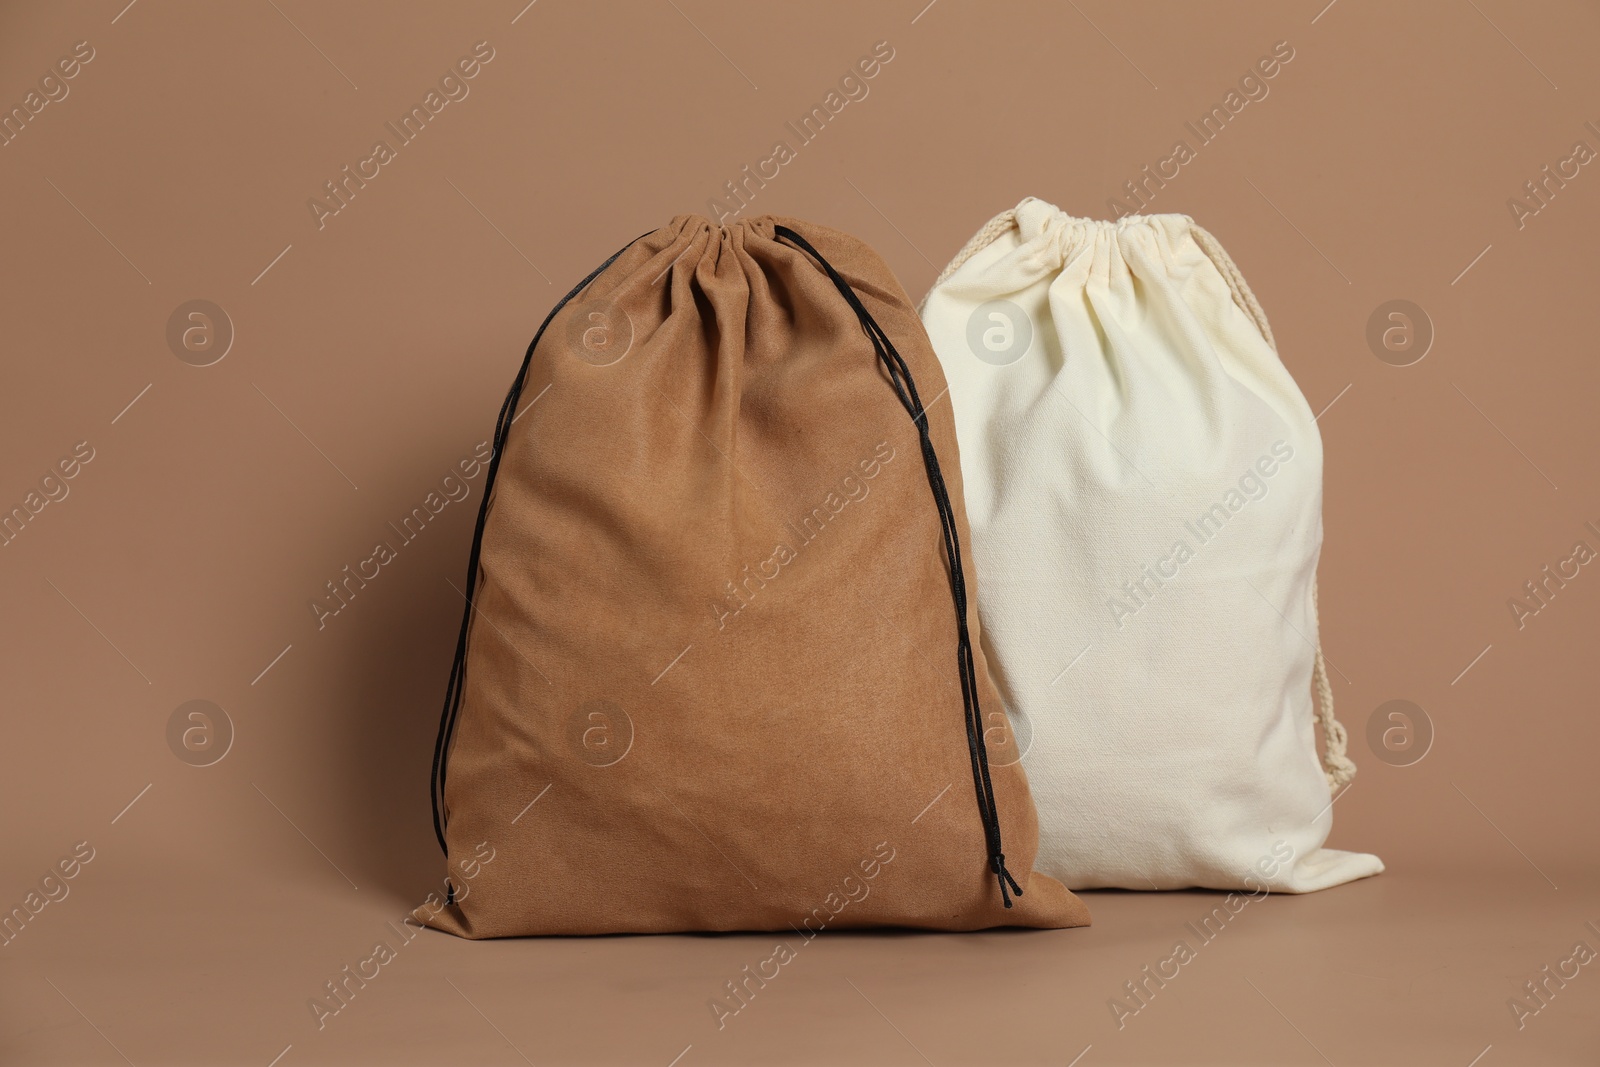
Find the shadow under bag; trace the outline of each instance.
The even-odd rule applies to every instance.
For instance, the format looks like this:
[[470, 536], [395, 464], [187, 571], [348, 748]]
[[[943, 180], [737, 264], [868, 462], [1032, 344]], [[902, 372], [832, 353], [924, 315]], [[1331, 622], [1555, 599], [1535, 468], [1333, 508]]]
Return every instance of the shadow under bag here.
[[879, 257], [855, 238], [796, 220], [761, 217], [723, 227], [686, 215], [628, 245], [570, 292], [541, 326], [501, 412], [466, 588], [470, 595], [434, 760], [435, 825], [448, 857], [452, 900], [424, 920], [461, 937], [729, 930], [799, 931], [892, 925], [953, 930], [1086, 925], [1087, 911], [1059, 882], [1032, 871], [1038, 827], [1017, 751], [984, 665], [954, 430], [948, 406], [930, 406], [946, 389], [938, 363], [904, 292]]

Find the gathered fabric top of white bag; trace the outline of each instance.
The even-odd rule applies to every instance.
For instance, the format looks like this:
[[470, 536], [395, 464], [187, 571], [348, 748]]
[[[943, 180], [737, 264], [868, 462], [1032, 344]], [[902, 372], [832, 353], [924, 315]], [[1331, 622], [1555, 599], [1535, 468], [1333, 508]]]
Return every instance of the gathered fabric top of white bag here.
[[[1041, 824], [1038, 869], [1075, 888], [1314, 891], [1383, 871], [1377, 856], [1325, 848], [1336, 790], [1353, 776], [1344, 728], [1335, 720], [1316, 613], [1316, 570], [1322, 539], [1322, 443], [1310, 407], [1278, 356], [1265, 314], [1216, 239], [1184, 215], [1129, 216], [1113, 222], [1079, 219], [1032, 197], [984, 226], [944, 272], [923, 303], [922, 317], [946, 371], [955, 412], [987, 653], [1019, 740]], [[1319, 761], [1315, 728], [1321, 722], [1327, 754]]]

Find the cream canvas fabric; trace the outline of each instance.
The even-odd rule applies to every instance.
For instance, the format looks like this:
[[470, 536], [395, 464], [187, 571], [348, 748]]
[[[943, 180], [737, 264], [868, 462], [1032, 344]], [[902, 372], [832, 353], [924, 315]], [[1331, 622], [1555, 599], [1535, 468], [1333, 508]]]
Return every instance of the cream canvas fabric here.
[[[1031, 197], [983, 227], [945, 272], [923, 303], [923, 319], [950, 382], [979, 581], [983, 633], [992, 669], [1023, 749], [1041, 824], [1038, 869], [1074, 888], [1317, 890], [1382, 871], [1377, 856], [1325, 848], [1335, 792], [1352, 774], [1318, 642], [1315, 575], [1321, 543], [1322, 447], [1312, 411], [1278, 356], [1264, 315], [1221, 245], [1185, 215], [1130, 216], [1111, 223], [1078, 219]], [[1328, 751], [1319, 763], [1315, 730], [1320, 720]]]

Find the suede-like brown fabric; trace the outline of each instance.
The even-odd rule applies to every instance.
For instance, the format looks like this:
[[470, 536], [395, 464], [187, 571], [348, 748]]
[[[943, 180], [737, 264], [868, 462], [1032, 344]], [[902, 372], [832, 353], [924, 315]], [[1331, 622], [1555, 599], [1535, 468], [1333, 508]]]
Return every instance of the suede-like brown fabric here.
[[[490, 502], [445, 800], [453, 906], [422, 909], [430, 925], [465, 937], [901, 926], [963, 931], [996, 926], [1065, 927], [1088, 924], [1086, 908], [1057, 881], [1033, 872], [1037, 821], [1015, 743], [984, 663], [953, 423], [941, 368], [906, 295], [884, 262], [858, 239], [809, 223], [767, 216], [723, 226], [685, 215], [635, 243], [551, 321], [532, 357]], [[800, 232], [848, 280], [907, 361], [923, 401], [959, 525], [973, 647], [1007, 864], [1026, 891], [1007, 911], [986, 857], [959, 689], [951, 580], [917, 432], [848, 304], [812, 258], [772, 236], [775, 224]]]

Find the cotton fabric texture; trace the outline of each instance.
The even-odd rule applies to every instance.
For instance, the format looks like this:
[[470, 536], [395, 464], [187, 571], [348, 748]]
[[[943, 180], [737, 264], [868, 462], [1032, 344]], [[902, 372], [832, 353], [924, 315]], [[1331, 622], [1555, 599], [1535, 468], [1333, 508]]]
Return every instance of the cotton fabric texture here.
[[[473, 579], [457, 709], [442, 726], [442, 830], [455, 900], [426, 921], [461, 937], [729, 930], [800, 931], [889, 925], [960, 931], [996, 926], [1065, 927], [1087, 924], [1085, 907], [1055, 880], [1032, 872], [1037, 827], [1028, 786], [980, 651], [976, 604], [960, 616], [919, 428], [924, 423], [942, 466], [970, 598], [974, 582], [961, 496], [960, 463], [949, 408], [938, 404], [917, 423], [902, 403], [859, 316], [818, 261], [779, 233], [802, 235], [848, 284], [932, 403], [946, 385], [911, 303], [883, 261], [860, 241], [817, 225], [767, 216], [720, 226], [686, 215], [636, 241], [574, 291], [537, 335], [506, 409]], [[987, 760], [1006, 862], [1022, 893], [1007, 909], [990, 861], [957, 655], [962, 621], [972, 635], [975, 696], [986, 720]]]
[[[1324, 848], [1332, 817], [1331, 791], [1353, 775], [1320, 651], [1314, 580], [1322, 539], [1322, 444], [1310, 407], [1280, 360], [1265, 316], [1231, 260], [1212, 236], [1184, 215], [1129, 216], [1113, 223], [1078, 219], [1032, 197], [981, 229], [928, 294], [921, 314], [949, 379], [979, 573], [985, 647], [1019, 739], [1040, 814], [1039, 867], [1072, 888], [1317, 890], [1382, 871], [1377, 856]], [[1327, 735], [1325, 766], [1318, 763], [1317, 722]]]

